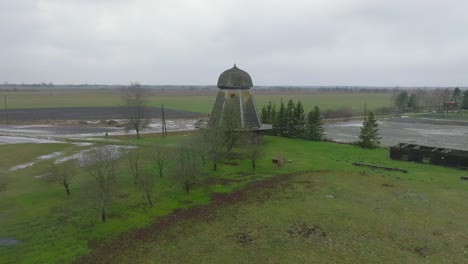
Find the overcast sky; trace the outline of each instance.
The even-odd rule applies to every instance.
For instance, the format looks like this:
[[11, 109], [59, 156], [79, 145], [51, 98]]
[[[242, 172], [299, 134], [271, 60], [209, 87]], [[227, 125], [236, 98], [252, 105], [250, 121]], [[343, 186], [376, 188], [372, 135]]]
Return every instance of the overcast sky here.
[[468, 0], [232, 0], [228, 1], [218, 0], [0, 0], [0, 82], [19, 83], [51, 82], [56, 83], [73, 83], [126, 84], [137, 81], [143, 84], [215, 85], [219, 74], [234, 63], [251, 74], [254, 85], [351, 85], [404, 86], [468, 86]]

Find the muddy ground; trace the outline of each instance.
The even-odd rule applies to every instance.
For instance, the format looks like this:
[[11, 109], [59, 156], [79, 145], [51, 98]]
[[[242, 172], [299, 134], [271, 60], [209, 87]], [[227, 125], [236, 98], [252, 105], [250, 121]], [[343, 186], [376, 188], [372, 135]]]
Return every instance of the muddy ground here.
[[[125, 120], [118, 120], [117, 124], [109, 125], [101, 125], [100, 122], [96, 123], [91, 121], [86, 121], [87, 124], [80, 124], [75, 121], [71, 121], [66, 123], [61, 122], [57, 123], [38, 125], [4, 125], [0, 124], [0, 144], [29, 143], [53, 143], [49, 139], [78, 138], [89, 138], [103, 136], [107, 135], [112, 136], [134, 134], [134, 130], [126, 130], [123, 126]], [[172, 132], [194, 130], [198, 119], [174, 119], [166, 121], [166, 127], [168, 132]], [[162, 130], [161, 119], [151, 119], [147, 128], [140, 132], [144, 134], [151, 133], [160, 133]]]
[[[126, 118], [124, 110], [119, 107], [65, 107], [61, 108], [46, 108], [24, 109], [12, 109], [8, 110], [8, 118], [10, 122], [14, 123], [17, 121], [29, 121], [52, 120], [95, 120], [122, 119]], [[192, 119], [206, 116], [205, 114], [171, 109], [165, 109], [165, 115], [166, 119]], [[162, 113], [161, 108], [155, 107], [148, 107], [149, 118], [162, 118]], [[5, 109], [0, 109], [0, 118], [5, 124], [6, 118], [6, 113]]]

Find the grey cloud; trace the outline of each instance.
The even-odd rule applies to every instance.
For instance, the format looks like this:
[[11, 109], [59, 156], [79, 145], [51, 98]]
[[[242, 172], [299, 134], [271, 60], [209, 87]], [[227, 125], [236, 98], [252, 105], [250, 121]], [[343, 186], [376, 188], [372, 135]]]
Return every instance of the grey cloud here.
[[5, 41], [0, 42], [0, 81], [17, 82], [98, 83], [127, 83], [131, 81], [153, 84], [214, 84], [218, 74], [235, 63], [251, 73], [256, 84], [271, 85], [466, 85], [468, 78], [463, 69], [468, 69], [468, 36], [465, 32], [468, 25], [468, 18], [463, 13], [468, 7], [468, 2], [462, 0], [432, 1], [416, 0], [412, 1], [354, 0], [278, 1], [274, 0], [204, 1], [191, 0], [175, 1], [127, 0], [112, 1], [34, 0], [20, 1], [7, 0], [0, 2], [0, 34]]

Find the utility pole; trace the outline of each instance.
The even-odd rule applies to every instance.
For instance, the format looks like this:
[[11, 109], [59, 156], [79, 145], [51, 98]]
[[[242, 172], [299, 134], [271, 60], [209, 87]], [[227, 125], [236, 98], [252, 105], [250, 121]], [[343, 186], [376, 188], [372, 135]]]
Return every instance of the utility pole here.
[[162, 135], [163, 137], [167, 137], [167, 130], [165, 117], [164, 108], [163, 104], [161, 105], [162, 115], [162, 125], [161, 123], [162, 129]]
[[366, 118], [367, 112], [366, 101], [364, 104], [364, 118]]
[[6, 124], [9, 124], [9, 120], [8, 109], [7, 104], [6, 95], [4, 95], [4, 104], [6, 116]]
[[443, 100], [442, 104], [443, 102], [442, 106], [443, 106], [441, 110], [442, 110], [442, 118], [446, 117], [445, 116], [446, 104], [446, 99], [444, 95]]

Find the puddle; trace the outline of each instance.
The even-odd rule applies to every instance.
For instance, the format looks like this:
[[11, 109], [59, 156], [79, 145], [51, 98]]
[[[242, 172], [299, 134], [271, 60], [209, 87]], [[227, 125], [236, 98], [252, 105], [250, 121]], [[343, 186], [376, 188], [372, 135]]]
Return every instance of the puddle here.
[[334, 124], [330, 125], [330, 127], [334, 126], [339, 127], [362, 127], [362, 122], [358, 123], [352, 123], [338, 124]]
[[115, 156], [111, 158], [116, 159], [118, 159], [125, 150], [137, 148], [138, 147], [132, 146], [111, 145], [106, 145], [108, 146], [96, 147], [80, 151], [69, 156], [63, 157], [58, 159], [53, 163], [57, 164], [65, 162], [71, 160], [78, 160], [81, 167], [84, 161], [84, 156], [87, 153], [94, 151], [99, 148], [103, 148], [107, 147], [108, 148], [112, 148], [115, 152]]
[[13, 246], [18, 244], [22, 242], [14, 238], [10, 238], [0, 237], [0, 246]]
[[73, 145], [78, 146], [90, 146], [95, 144], [88, 142], [75, 142], [77, 143], [72, 143]]
[[31, 143], [38, 143], [36, 144], [45, 143], [63, 143], [63, 142], [55, 140], [29, 137], [6, 136], [0, 136], [0, 144], [12, 144]]
[[[110, 135], [122, 135], [133, 134], [135, 131], [127, 131], [122, 127], [110, 127], [88, 126], [58, 125], [0, 125], [0, 134], [4, 135], [0, 137], [0, 144], [29, 143], [56, 143], [58, 142], [38, 139], [36, 137], [53, 138], [57, 138], [57, 139], [74, 137], [81, 139], [92, 137], [98, 137], [103, 136], [107, 133]], [[167, 120], [166, 124], [169, 131], [174, 131], [191, 130], [195, 129], [195, 123], [198, 121], [194, 119], [180, 119], [175, 120]], [[142, 133], [156, 133], [161, 132], [161, 124], [160, 120], [155, 119], [151, 120], [148, 128], [143, 130]], [[113, 121], [120, 122], [117, 119]], [[24, 137], [18, 137], [19, 134]]]
[[[440, 125], [417, 123], [384, 121], [379, 122], [379, 132], [381, 137], [381, 146], [395, 145], [401, 142], [418, 144], [428, 146], [450, 148], [468, 150], [468, 127], [456, 125]], [[357, 141], [362, 123], [354, 121], [349, 122], [345, 122], [325, 124], [326, 137], [338, 142], [352, 142]]]
[[38, 179], [46, 177], [52, 175], [51, 173], [45, 173], [47, 174], [37, 175], [38, 176], [33, 176], [33, 178]]
[[450, 130], [438, 129], [425, 129], [409, 128], [405, 128], [408, 130], [414, 131], [423, 134], [432, 135], [436, 135], [455, 136], [462, 136], [466, 133], [463, 131]]
[[9, 171], [14, 171], [28, 167], [32, 166], [36, 163], [34, 162], [30, 162], [26, 163], [14, 166], [9, 169]]
[[400, 198], [405, 200], [412, 201], [428, 201], [427, 197], [423, 194], [417, 193], [411, 193], [407, 192], [409, 193], [404, 193], [399, 195]]
[[45, 160], [52, 159], [56, 158], [62, 155], [63, 155], [64, 152], [56, 152], [49, 154], [40, 156], [36, 159], [42, 160]]

